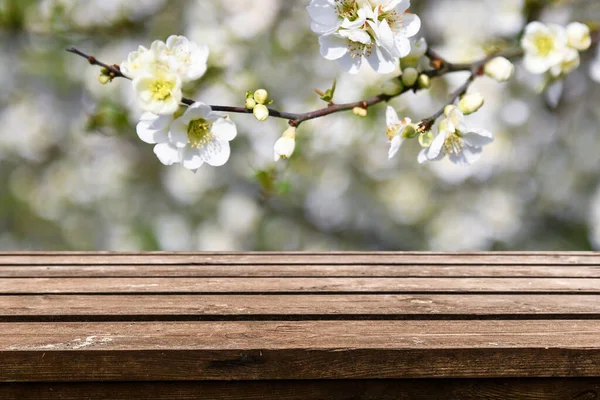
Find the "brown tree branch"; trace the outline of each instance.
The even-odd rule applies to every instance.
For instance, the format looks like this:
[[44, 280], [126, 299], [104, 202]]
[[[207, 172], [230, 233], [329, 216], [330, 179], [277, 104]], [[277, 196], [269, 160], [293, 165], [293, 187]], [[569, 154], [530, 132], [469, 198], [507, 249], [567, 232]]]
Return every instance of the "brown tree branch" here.
[[[440, 56], [433, 49], [428, 49], [426, 56], [430, 58], [432, 65], [435, 69], [424, 73], [432, 77], [438, 77], [449, 73], [461, 71], [471, 71], [471, 74], [465, 83], [452, 93], [448, 104], [454, 103], [461, 95], [465, 93], [470, 85], [482, 71], [485, 64], [494, 57], [501, 56], [511, 59], [517, 58], [523, 55], [522, 49], [514, 48], [490, 55], [481, 60], [471, 63], [458, 64], [450, 63]], [[380, 94], [367, 99], [349, 103], [337, 104], [329, 104], [323, 108], [303, 113], [293, 113], [280, 111], [269, 108], [269, 116], [286, 119], [291, 126], [299, 126], [302, 122], [339, 112], [351, 110], [357, 107], [367, 108], [376, 104], [387, 101], [410, 90], [417, 90], [412, 88], [405, 88], [400, 92], [394, 95]], [[90, 64], [100, 66], [108, 70], [108, 75], [112, 78], [120, 78], [131, 79], [122, 73], [117, 64], [110, 65], [98, 60], [94, 56], [88, 55], [73, 47], [66, 50], [88, 60]], [[214, 111], [248, 114], [253, 112], [244, 107], [211, 105]], [[443, 108], [432, 116], [423, 120], [419, 125], [422, 130], [428, 130], [443, 113]], [[183, 98], [182, 103], [189, 105], [194, 104], [195, 100]]]

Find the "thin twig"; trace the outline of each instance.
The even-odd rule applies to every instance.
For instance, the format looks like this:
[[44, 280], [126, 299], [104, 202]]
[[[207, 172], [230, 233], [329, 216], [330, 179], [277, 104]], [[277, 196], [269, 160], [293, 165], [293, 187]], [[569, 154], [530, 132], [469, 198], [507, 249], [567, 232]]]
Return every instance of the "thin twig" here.
[[[431, 77], [438, 77], [452, 72], [463, 71], [471, 71], [471, 75], [466, 82], [451, 95], [449, 104], [454, 103], [462, 94], [466, 92], [469, 86], [476, 77], [487, 61], [496, 56], [503, 56], [507, 58], [514, 58], [522, 56], [523, 52], [519, 49], [510, 49], [487, 57], [476, 62], [463, 64], [454, 64], [447, 61], [430, 48], [425, 55], [429, 57], [436, 70], [425, 72]], [[269, 108], [269, 116], [286, 119], [291, 126], [299, 126], [302, 122], [339, 112], [351, 110], [357, 107], [366, 109], [376, 104], [388, 101], [414, 88], [406, 88], [399, 93], [391, 95], [382, 93], [367, 99], [349, 103], [339, 104], [329, 104], [323, 108], [304, 113], [293, 113], [280, 111]], [[121, 77], [127, 79], [132, 79], [123, 74], [117, 64], [109, 65], [73, 47], [66, 50], [88, 60], [89, 64], [101, 66], [107, 69], [111, 78]], [[244, 107], [210, 105], [214, 111], [248, 114], [253, 112]], [[443, 113], [443, 108], [430, 117], [423, 120], [420, 125], [422, 130], [425, 125], [429, 128]], [[195, 100], [183, 98], [182, 103], [189, 105], [194, 104]]]

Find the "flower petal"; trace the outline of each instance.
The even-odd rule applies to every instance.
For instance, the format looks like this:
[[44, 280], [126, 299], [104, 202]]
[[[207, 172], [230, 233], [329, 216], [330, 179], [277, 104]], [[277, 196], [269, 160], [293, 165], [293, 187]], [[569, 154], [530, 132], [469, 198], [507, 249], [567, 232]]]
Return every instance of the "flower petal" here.
[[339, 60], [341, 69], [351, 74], [357, 74], [360, 68], [362, 61], [362, 57], [352, 57], [351, 53], [347, 53]]
[[228, 160], [230, 155], [230, 147], [228, 141], [219, 141], [215, 140], [210, 142], [199, 150], [202, 158], [206, 163], [212, 166], [221, 166], [225, 164]]
[[319, 36], [320, 51], [322, 56], [329, 60], [336, 60], [341, 58], [348, 53], [348, 44], [347, 39], [340, 37], [336, 35], [330, 35], [326, 36]]
[[237, 133], [237, 129], [235, 123], [228, 118], [221, 118], [213, 123], [211, 130], [217, 140], [222, 141], [231, 141], [236, 137]]
[[188, 125], [182, 121], [180, 121], [181, 117], [174, 121], [171, 125], [168, 135], [170, 141], [175, 147], [182, 148], [186, 146], [188, 142], [188, 132], [187, 134]]
[[400, 133], [391, 140], [390, 147], [388, 154], [388, 159], [392, 158], [396, 155], [400, 148], [403, 142], [403, 139]]
[[173, 119], [171, 115], [166, 115], [158, 116], [151, 113], [147, 112], [142, 115], [140, 120], [136, 127], [136, 131], [140, 139], [145, 142], [152, 144], [164, 142], [168, 140], [168, 136], [169, 126]]
[[434, 139], [429, 147], [427, 152], [427, 156], [429, 160], [437, 159], [440, 154], [443, 154], [442, 151], [443, 146], [448, 134], [445, 132], [440, 132]]
[[195, 170], [202, 166], [204, 162], [203, 158], [197, 148], [193, 148], [188, 146], [180, 150], [182, 153], [182, 160], [181, 162], [184, 167], [188, 169]]
[[168, 143], [160, 143], [155, 146], [153, 150], [156, 155], [161, 163], [165, 165], [170, 165], [181, 162], [181, 153], [179, 149], [172, 145]]
[[473, 147], [482, 147], [493, 142], [494, 138], [493, 139], [493, 135], [490, 131], [483, 129], [472, 129], [471, 132], [465, 133], [463, 135], [463, 139], [466, 144]]
[[401, 123], [397, 114], [397, 113], [393, 107], [388, 105], [386, 109], [386, 124], [389, 128], [389, 126], [398, 125]]

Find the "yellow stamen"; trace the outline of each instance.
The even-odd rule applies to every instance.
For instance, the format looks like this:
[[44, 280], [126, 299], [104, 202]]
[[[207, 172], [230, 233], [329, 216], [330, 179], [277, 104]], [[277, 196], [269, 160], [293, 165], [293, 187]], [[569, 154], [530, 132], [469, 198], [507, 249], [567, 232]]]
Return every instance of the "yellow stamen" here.
[[203, 147], [207, 144], [213, 139], [213, 135], [211, 131], [212, 124], [204, 119], [198, 119], [190, 121], [187, 132], [188, 136], [188, 142], [191, 147], [195, 148], [199, 148]]

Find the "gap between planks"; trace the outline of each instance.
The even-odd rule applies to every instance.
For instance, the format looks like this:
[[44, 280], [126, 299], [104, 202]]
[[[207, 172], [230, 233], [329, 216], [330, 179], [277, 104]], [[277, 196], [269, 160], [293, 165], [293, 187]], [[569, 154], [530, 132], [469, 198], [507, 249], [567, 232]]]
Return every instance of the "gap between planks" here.
[[0, 278], [34, 278], [38, 277], [71, 278], [100, 277], [108, 278], [163, 277], [211, 277], [215, 278], [236, 277], [297, 277], [301, 278], [320, 277], [340, 278], [349, 277], [448, 278], [454, 277], [505, 278], [531, 278], [535, 277], [560, 278], [600, 278], [600, 266], [557, 266], [547, 265], [543, 266], [453, 265], [432, 266], [426, 265], [277, 265], [153, 265], [131, 265], [110, 264], [106, 265], [92, 265], [76, 266], [72, 265], [18, 266], [0, 266]]
[[381, 252], [342, 252], [320, 253], [287, 252], [271, 253], [169, 253], [165, 252], [149, 253], [121, 253], [103, 252], [93, 253], [71, 252], [6, 252], [0, 254], [0, 265], [35, 265], [56, 264], [85, 265], [114, 263], [134, 265], [141, 264], [232, 265], [275, 264], [320, 264], [324, 265], [345, 264], [377, 264], [400, 265], [404, 264], [423, 265], [463, 264], [476, 265], [484, 264], [507, 265], [600, 265], [600, 254], [592, 252], [581, 252], [575, 253], [563, 252], [549, 253], [539, 252], [535, 253], [521, 252], [504, 253], [500, 252], [474, 253]]

